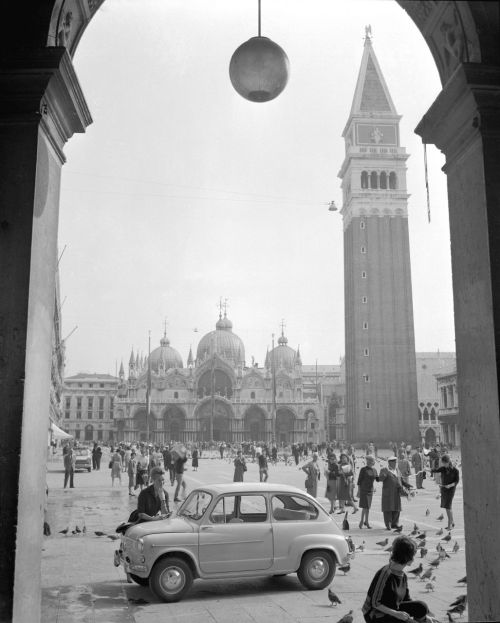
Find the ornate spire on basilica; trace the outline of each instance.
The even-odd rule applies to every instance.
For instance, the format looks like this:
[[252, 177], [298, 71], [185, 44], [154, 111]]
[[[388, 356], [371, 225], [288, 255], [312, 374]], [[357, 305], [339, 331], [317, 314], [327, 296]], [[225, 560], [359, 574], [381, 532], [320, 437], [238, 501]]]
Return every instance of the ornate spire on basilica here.
[[296, 367], [300, 367], [302, 366], [302, 362], [300, 352], [300, 346], [299, 344], [297, 350], [296, 354], [295, 363]]
[[122, 359], [119, 371], [119, 377], [122, 381], [124, 377], [124, 370], [123, 361]]
[[190, 347], [187, 361], [187, 365], [188, 367], [192, 367], [194, 365], [194, 361], [192, 352], [192, 348], [190, 344]]

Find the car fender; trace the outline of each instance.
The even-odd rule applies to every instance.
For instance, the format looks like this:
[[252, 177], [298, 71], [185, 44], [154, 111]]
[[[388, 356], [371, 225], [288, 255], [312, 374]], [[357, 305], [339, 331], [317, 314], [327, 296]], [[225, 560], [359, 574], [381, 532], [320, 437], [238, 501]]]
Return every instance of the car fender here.
[[290, 558], [294, 563], [294, 568], [298, 568], [305, 552], [318, 549], [330, 551], [335, 557], [336, 564], [340, 564], [347, 554], [349, 549], [346, 543], [345, 548], [345, 553], [342, 552], [339, 543], [335, 542], [339, 537], [332, 538], [324, 534], [313, 535], [309, 534], [295, 537], [291, 543]]
[[194, 577], [200, 577], [200, 570], [198, 564], [196, 554], [188, 547], [171, 545], [173, 546], [156, 546], [152, 548], [154, 552], [150, 559], [147, 557], [146, 562], [150, 573], [155, 564], [160, 560], [169, 557], [173, 557], [177, 556], [185, 560], [190, 566], [193, 571]]

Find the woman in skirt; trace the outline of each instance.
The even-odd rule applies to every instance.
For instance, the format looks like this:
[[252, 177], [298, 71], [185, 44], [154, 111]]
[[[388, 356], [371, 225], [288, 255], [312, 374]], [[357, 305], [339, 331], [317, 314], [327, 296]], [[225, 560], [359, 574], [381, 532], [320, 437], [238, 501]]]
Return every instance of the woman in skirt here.
[[328, 464], [325, 470], [325, 476], [327, 481], [326, 488], [325, 497], [329, 499], [330, 503], [330, 509], [329, 513], [333, 514], [335, 509], [335, 505], [337, 498], [337, 485], [339, 474], [339, 468], [335, 454], [331, 454], [328, 460]]
[[445, 509], [448, 520], [447, 530], [451, 530], [454, 526], [452, 507], [452, 503], [456, 488], [459, 481], [459, 473], [457, 468], [451, 465], [450, 457], [446, 454], [441, 456], [441, 466], [435, 469], [431, 469], [431, 473], [439, 473], [441, 476], [441, 482], [440, 486], [441, 492], [441, 502], [440, 506]]
[[379, 480], [377, 471], [374, 467], [375, 463], [375, 458], [371, 455], [367, 455], [366, 460], [366, 465], [360, 471], [357, 482], [358, 488], [359, 507], [362, 509], [359, 526], [360, 530], [364, 526], [367, 528], [371, 528], [368, 521], [374, 489], [374, 482]]

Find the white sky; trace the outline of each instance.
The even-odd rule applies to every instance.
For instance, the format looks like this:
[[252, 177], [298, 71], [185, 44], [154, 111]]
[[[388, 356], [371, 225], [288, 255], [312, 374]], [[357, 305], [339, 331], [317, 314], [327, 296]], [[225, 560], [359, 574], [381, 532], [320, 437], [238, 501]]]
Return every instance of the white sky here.
[[262, 0], [262, 33], [283, 46], [292, 64], [289, 85], [277, 99], [264, 105], [247, 102], [233, 90], [227, 73], [232, 51], [257, 32], [257, 0], [107, 0], [86, 30], [75, 56], [75, 67], [94, 120], [86, 134], [73, 137], [65, 150], [68, 160], [63, 171], [59, 248], [67, 246], [60, 264], [64, 338], [77, 324], [78, 328], [67, 341], [66, 375], [83, 371], [115, 374], [115, 363], [127, 365], [131, 347], [147, 352], [149, 329], [153, 350], [159, 343], [166, 316], [168, 338], [186, 363], [189, 346], [215, 327], [219, 296], [229, 299], [228, 316], [245, 344], [247, 364], [253, 356], [262, 365], [273, 332], [278, 336], [280, 319], [284, 318], [290, 347], [300, 346], [303, 364], [336, 364], [344, 353], [343, 236], [341, 215], [327, 211], [331, 199], [341, 208], [340, 180], [336, 177], [345, 153], [341, 133], [348, 118], [362, 54], [365, 24], [372, 24], [374, 49], [401, 120], [401, 142], [412, 156], [407, 160], [416, 351], [455, 351], [446, 180], [441, 168], [445, 160], [433, 146], [428, 148], [432, 222], [427, 222], [422, 143], [413, 131], [441, 89], [437, 71], [421, 34], [397, 3], [389, 0]]

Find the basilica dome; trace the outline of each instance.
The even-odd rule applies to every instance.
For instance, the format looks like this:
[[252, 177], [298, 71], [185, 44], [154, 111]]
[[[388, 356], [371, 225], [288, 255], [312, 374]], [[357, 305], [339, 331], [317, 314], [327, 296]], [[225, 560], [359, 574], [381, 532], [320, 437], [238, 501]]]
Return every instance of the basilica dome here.
[[214, 352], [229, 363], [234, 367], [245, 361], [245, 351], [243, 342], [237, 335], [232, 332], [232, 323], [225, 315], [224, 318], [220, 317], [216, 324], [216, 330], [208, 333], [200, 340], [197, 350], [197, 365], [203, 363]]
[[172, 368], [183, 368], [183, 364], [181, 356], [178, 351], [170, 346], [170, 342], [165, 334], [164, 336], [160, 341], [160, 346], [151, 352], [149, 359], [152, 371], [158, 372], [162, 367], [165, 371]]
[[274, 364], [275, 371], [282, 369], [289, 371], [293, 371], [294, 367], [297, 362], [297, 352], [288, 346], [288, 340], [283, 333], [278, 340], [278, 345], [266, 355], [266, 368], [272, 368]]

